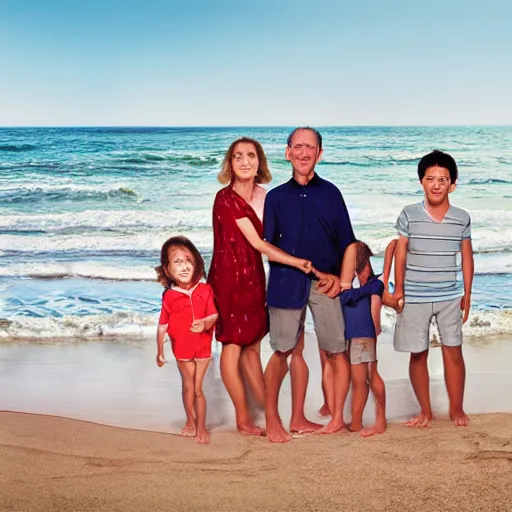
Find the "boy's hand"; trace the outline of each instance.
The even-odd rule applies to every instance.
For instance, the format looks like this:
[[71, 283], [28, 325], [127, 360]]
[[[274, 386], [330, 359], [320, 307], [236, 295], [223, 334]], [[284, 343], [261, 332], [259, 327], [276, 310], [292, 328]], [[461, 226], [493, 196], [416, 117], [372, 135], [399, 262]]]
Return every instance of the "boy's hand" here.
[[463, 296], [461, 299], [460, 307], [463, 312], [462, 324], [464, 324], [468, 319], [471, 306], [471, 302], [469, 297]]
[[158, 353], [156, 357], [156, 361], [158, 366], [161, 367], [165, 364], [165, 359], [162, 353]]
[[190, 331], [196, 333], [201, 333], [205, 331], [206, 329], [206, 323], [205, 319], [198, 319], [194, 321], [193, 321], [190, 328]]

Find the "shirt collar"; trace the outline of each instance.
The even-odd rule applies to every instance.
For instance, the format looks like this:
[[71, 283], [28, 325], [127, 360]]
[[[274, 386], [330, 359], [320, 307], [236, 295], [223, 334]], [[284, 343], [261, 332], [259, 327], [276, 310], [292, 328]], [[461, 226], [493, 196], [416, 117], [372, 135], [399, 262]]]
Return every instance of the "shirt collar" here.
[[313, 176], [309, 182], [305, 185], [303, 185], [297, 182], [293, 176], [292, 177], [289, 181], [289, 183], [293, 186], [297, 188], [309, 187], [310, 186], [318, 185], [321, 179], [317, 172], [315, 171]]
[[190, 289], [188, 290], [183, 289], [178, 286], [174, 285], [171, 285], [171, 290], [182, 293], [190, 297], [191, 297], [196, 288], [198, 287], [199, 283], [198, 283]]

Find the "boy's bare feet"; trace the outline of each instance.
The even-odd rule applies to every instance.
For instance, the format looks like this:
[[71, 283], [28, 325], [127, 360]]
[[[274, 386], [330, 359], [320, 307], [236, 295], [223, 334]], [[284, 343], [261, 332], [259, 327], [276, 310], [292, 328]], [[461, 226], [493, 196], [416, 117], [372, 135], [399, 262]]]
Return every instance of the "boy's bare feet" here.
[[237, 424], [237, 428], [240, 433], [244, 435], [263, 436], [265, 436], [265, 430], [261, 428], [256, 426], [255, 424], [251, 422], [246, 422], [248, 423], [241, 424]]
[[467, 427], [469, 424], [469, 419], [468, 417], [463, 410], [462, 410], [455, 413], [450, 413], [450, 417], [454, 423], [456, 427]]
[[318, 433], [323, 434], [333, 434], [342, 430], [347, 427], [346, 426], [343, 421], [337, 420], [333, 420], [333, 418], [330, 422], [319, 430]]
[[352, 422], [345, 426], [349, 432], [359, 432], [363, 430], [363, 426], [362, 423], [356, 423], [352, 421]]
[[185, 425], [180, 432], [180, 435], [186, 437], [195, 437], [196, 435], [196, 426], [194, 422], [192, 421], [188, 421]]
[[195, 437], [196, 441], [196, 443], [201, 444], [209, 444], [210, 442], [210, 435], [208, 431], [204, 430], [199, 430], [199, 428]]
[[316, 423], [310, 421], [304, 418], [302, 421], [296, 422], [290, 424], [290, 432], [299, 434], [310, 433], [316, 432], [323, 428], [323, 425]]
[[387, 424], [385, 418], [378, 418], [380, 419], [376, 419], [375, 425], [372, 426], [364, 429], [362, 429], [360, 433], [362, 437], [369, 437], [377, 434], [381, 434], [385, 432], [387, 428]]
[[285, 443], [291, 441], [292, 437], [284, 428], [282, 424], [278, 421], [272, 422], [267, 421], [267, 435], [269, 442], [278, 443]]
[[418, 416], [411, 419], [403, 424], [409, 427], [413, 427], [424, 428], [429, 427], [432, 420], [432, 419], [431, 415], [430, 417], [421, 412]]
[[331, 414], [327, 405], [327, 404], [324, 403], [318, 412], [319, 416], [323, 417], [330, 416]]

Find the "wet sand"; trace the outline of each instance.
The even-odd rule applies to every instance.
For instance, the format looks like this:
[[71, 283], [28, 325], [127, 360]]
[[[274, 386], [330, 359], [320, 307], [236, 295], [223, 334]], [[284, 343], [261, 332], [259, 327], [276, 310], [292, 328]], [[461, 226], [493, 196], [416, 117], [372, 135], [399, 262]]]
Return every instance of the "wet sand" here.
[[[178, 432], [184, 421], [179, 374], [175, 363], [171, 362], [159, 369], [155, 363], [155, 343], [153, 339], [138, 340], [98, 341], [72, 341], [57, 343], [0, 343], [0, 390], [0, 410], [48, 414], [86, 420], [114, 426], [169, 432]], [[468, 413], [512, 412], [512, 380], [510, 369], [512, 358], [512, 340], [497, 338], [468, 341], [464, 348], [467, 370], [466, 409]], [[387, 385], [388, 416], [391, 421], [405, 419], [418, 411], [408, 378], [408, 355], [395, 352], [385, 335], [378, 348], [380, 371]], [[233, 407], [222, 384], [217, 357], [208, 371], [204, 386], [208, 404], [208, 425], [214, 431], [231, 430], [234, 424]], [[305, 356], [310, 369], [310, 382], [306, 403], [306, 415], [317, 419], [317, 411], [322, 403], [320, 380], [320, 363], [314, 334], [307, 334]], [[434, 412], [443, 416], [447, 409], [447, 399], [444, 383], [440, 348], [432, 348], [430, 355], [431, 389]], [[282, 387], [280, 406], [284, 421], [289, 419], [291, 402], [288, 376]], [[271, 353], [264, 339], [262, 346], [262, 358], [264, 365]], [[366, 422], [372, 421], [373, 409], [370, 402], [364, 415]]]

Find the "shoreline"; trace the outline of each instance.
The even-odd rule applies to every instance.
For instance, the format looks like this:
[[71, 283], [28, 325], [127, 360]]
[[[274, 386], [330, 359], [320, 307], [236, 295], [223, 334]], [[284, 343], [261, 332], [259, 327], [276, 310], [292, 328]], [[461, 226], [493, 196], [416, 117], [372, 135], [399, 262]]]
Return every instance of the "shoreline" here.
[[509, 484], [510, 464], [512, 460], [512, 414], [471, 415], [470, 427], [456, 429], [450, 421], [436, 421], [430, 428], [420, 429], [391, 425], [386, 434], [364, 439], [357, 434], [305, 435], [283, 445], [274, 445], [263, 439], [226, 432], [213, 433], [211, 445], [197, 445], [193, 440], [173, 435], [105, 426], [89, 422], [34, 414], [0, 412], [0, 465], [1, 511], [33, 512], [57, 510], [62, 511], [145, 511], [166, 510], [193, 511], [244, 510], [249, 511], [323, 511], [338, 510], [361, 511], [463, 511], [486, 510], [507, 511], [512, 500], [512, 489]]

